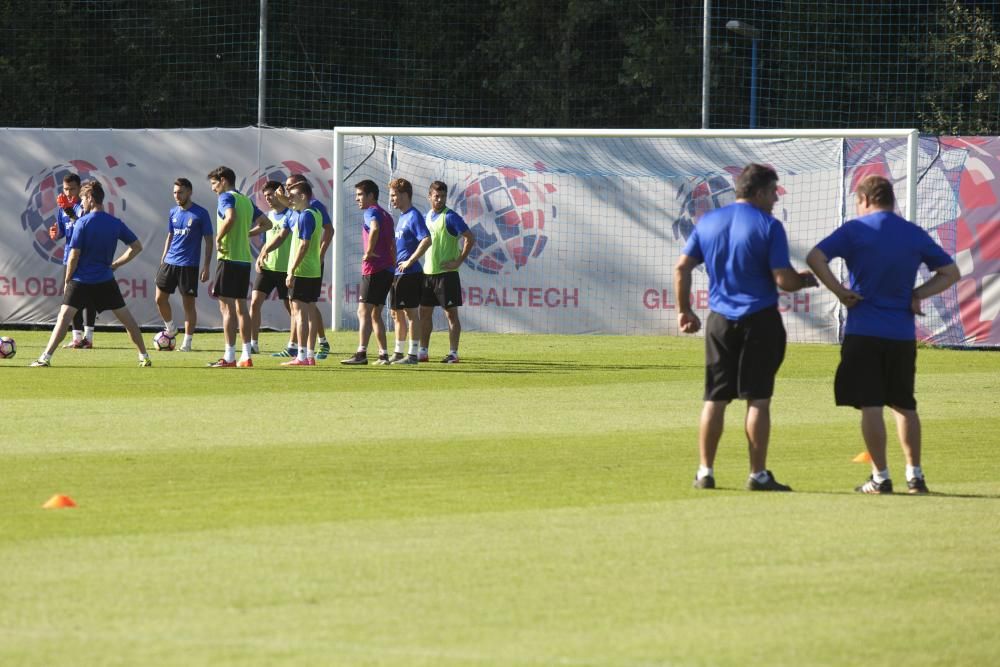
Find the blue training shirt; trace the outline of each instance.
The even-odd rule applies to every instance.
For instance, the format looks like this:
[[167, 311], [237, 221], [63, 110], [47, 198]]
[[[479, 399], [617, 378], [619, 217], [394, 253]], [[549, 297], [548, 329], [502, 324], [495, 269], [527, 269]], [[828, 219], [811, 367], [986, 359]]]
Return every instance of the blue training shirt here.
[[[398, 264], [406, 261], [413, 255], [417, 247], [422, 240], [430, 236], [423, 216], [416, 208], [412, 207], [401, 215], [397, 222], [395, 230], [396, 246], [396, 257], [397, 267], [394, 275], [401, 275], [405, 273], [399, 270]], [[404, 272], [408, 274], [422, 273], [423, 269], [419, 262], [415, 262]]]
[[709, 306], [711, 310], [731, 320], [736, 320], [777, 304], [778, 294], [773, 274], [776, 269], [791, 268], [787, 237], [782, 223], [772, 216], [748, 203], [737, 202], [706, 213], [696, 225], [682, 253], [705, 264], [709, 279]]
[[213, 236], [213, 230], [210, 216], [207, 210], [196, 204], [192, 203], [187, 210], [177, 205], [169, 212], [168, 231], [172, 236], [164, 262], [169, 265], [199, 267], [203, 238]]
[[106, 282], [115, 279], [111, 266], [119, 240], [128, 245], [137, 241], [137, 236], [119, 219], [103, 211], [94, 211], [77, 220], [75, 224], [73, 233], [67, 247], [71, 250], [80, 250], [80, 258], [76, 269], [71, 279], [84, 284], [94, 284]]
[[920, 227], [889, 211], [879, 211], [845, 223], [815, 246], [829, 259], [839, 257], [845, 259], [850, 275], [850, 289], [864, 298], [848, 310], [845, 334], [864, 335], [897, 340], [915, 340], [915, 319], [911, 308], [913, 291], [919, 266], [924, 263], [932, 271], [953, 263], [952, 258]]
[[[71, 238], [75, 224], [84, 214], [82, 203], [78, 202], [72, 206], [77, 217], [77, 221], [72, 219], [61, 209], [57, 207], [56, 212], [56, 222], [58, 231], [57, 238], [66, 238], [66, 244], [67, 248]], [[67, 265], [69, 252], [68, 249], [64, 248], [63, 257], [63, 264]]]

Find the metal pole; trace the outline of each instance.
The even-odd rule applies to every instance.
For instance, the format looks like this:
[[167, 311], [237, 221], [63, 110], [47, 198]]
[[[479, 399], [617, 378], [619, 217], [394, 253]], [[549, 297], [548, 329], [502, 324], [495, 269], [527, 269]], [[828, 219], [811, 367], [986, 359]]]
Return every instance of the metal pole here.
[[259, 39], [258, 70], [258, 93], [257, 126], [262, 128], [265, 124], [266, 75], [266, 52], [267, 30], [267, 0], [260, 0]]
[[750, 113], [749, 124], [749, 129], [756, 129], [758, 121], [757, 110], [758, 96], [758, 38], [752, 39], [751, 63]]
[[335, 127], [334, 134], [332, 183], [333, 195], [331, 217], [333, 221], [335, 232], [333, 244], [333, 260], [331, 268], [331, 281], [332, 287], [330, 328], [334, 331], [342, 331], [342, 321], [344, 306], [345, 282], [342, 270], [344, 265], [345, 247], [345, 238], [343, 183], [342, 175], [344, 168], [344, 135]]
[[704, 0], [703, 19], [703, 26], [702, 91], [702, 118], [701, 125], [702, 129], [708, 129], [710, 126], [709, 114], [710, 86], [710, 61], [711, 63], [710, 50], [711, 43], [710, 34], [711, 0]]

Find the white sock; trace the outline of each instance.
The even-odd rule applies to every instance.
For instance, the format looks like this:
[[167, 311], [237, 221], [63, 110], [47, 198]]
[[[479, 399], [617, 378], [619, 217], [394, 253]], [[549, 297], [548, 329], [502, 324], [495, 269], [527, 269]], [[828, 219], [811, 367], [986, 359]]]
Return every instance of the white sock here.
[[292, 340], [290, 340], [287, 345], [287, 349], [290, 350], [297, 350], [298, 348], [297, 344]]
[[458, 350], [456, 349], [451, 349], [450, 352], [450, 354], [456, 357], [458, 357]]
[[880, 471], [873, 471], [873, 478], [875, 482], [880, 483], [890, 479], [890, 476], [888, 468]]
[[141, 361], [145, 359], [150, 358], [149, 357], [148, 353], [139, 353], [138, 356], [138, 360]]
[[766, 483], [770, 478], [769, 473], [765, 470], [755, 473], [751, 473], [750, 477], [759, 483]]
[[696, 479], [702, 479], [710, 476], [714, 476], [714, 469], [711, 467], [706, 467], [699, 464], [698, 470], [696, 474]]
[[250, 358], [252, 353], [251, 348], [251, 343], [247, 342], [242, 344], [241, 362]]
[[258, 346], [258, 340], [254, 339], [253, 338], [250, 342], [251, 349], [252, 348]]
[[358, 349], [357, 350], [358, 353], [365, 353], [366, 355], [367, 347], [365, 346], [359, 345]]
[[172, 321], [168, 322], [164, 321], [164, 329], [169, 335], [173, 336], [177, 334], [177, 329], [175, 325]]
[[94, 327], [89, 326], [85, 326], [84, 337], [89, 341], [93, 341]]
[[298, 361], [305, 361], [307, 358], [307, 349], [303, 347], [298, 348], [296, 357]]
[[315, 352], [313, 349], [307, 348], [305, 350], [305, 359], [314, 359], [315, 357]]
[[386, 356], [387, 354], [387, 350], [385, 349], [379, 348], [379, 357]]
[[226, 344], [224, 352], [224, 360], [228, 362], [235, 362], [235, 346]]
[[40, 356], [38, 360], [45, 361], [50, 361], [52, 357], [52, 355], [43, 352]]
[[418, 356], [418, 350], [419, 346], [418, 341], [411, 340], [409, 343], [409, 356]]
[[429, 354], [429, 348], [427, 347], [419, 347], [419, 354], [425, 356]]
[[193, 335], [185, 334], [182, 345], [183, 347], [187, 348], [191, 347], [193, 340]]
[[913, 466], [907, 465], [905, 472], [906, 480], [911, 481], [915, 479], [922, 479], [924, 476], [921, 466]]
[[317, 341], [319, 345], [328, 344], [327, 338], [323, 337], [319, 337]]
[[83, 332], [80, 330], [73, 329], [75, 330], [72, 330], [72, 335], [73, 341], [77, 341], [82, 340], [83, 336]]

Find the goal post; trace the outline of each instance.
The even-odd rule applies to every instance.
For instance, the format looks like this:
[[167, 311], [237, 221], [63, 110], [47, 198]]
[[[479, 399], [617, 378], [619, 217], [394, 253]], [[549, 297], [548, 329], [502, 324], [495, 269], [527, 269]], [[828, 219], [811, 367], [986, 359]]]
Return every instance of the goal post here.
[[[804, 252], [854, 213], [850, 178], [881, 171], [895, 182], [902, 215], [917, 222], [919, 135], [914, 129], [810, 130], [685, 130], [367, 127], [336, 127], [334, 133], [332, 214], [336, 230], [332, 283], [333, 329], [348, 329], [357, 324], [353, 309], [360, 270], [360, 214], [353, 206], [353, 184], [366, 178], [375, 181], [382, 191], [378, 202], [389, 211], [388, 183], [392, 178], [405, 177], [414, 185], [413, 205], [425, 213], [429, 182], [442, 179], [449, 187], [448, 206], [464, 217], [477, 238], [477, 248], [461, 271], [464, 293], [463, 329], [483, 331], [557, 333], [677, 333], [672, 295], [672, 266], [700, 213], [731, 201], [733, 172], [751, 161], [775, 166], [789, 206], [778, 205], [774, 215], [787, 224], [795, 266], [804, 269]], [[839, 336], [839, 303], [818, 293], [803, 313], [785, 312], [791, 340], [835, 342]]]

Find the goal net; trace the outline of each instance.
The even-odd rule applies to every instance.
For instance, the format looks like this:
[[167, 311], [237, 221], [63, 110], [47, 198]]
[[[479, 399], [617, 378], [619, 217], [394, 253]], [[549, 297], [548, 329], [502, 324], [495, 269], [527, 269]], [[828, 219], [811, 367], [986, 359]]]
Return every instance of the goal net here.
[[[413, 204], [426, 213], [429, 184], [437, 179], [448, 184], [447, 206], [462, 216], [476, 237], [476, 246], [460, 273], [463, 287], [462, 329], [506, 333], [678, 334], [675, 299], [672, 270], [699, 218], [707, 211], [734, 201], [733, 177], [750, 161], [771, 165], [779, 174], [779, 200], [773, 214], [785, 224], [794, 268], [805, 269], [804, 257], [816, 243], [854, 214], [853, 183], [866, 173], [884, 173], [894, 180], [901, 213], [910, 219], [918, 218], [915, 184], [920, 150], [916, 130], [825, 131], [661, 131], [506, 130], [387, 128], [336, 128], [333, 174], [341, 174], [340, 187], [334, 187], [335, 247], [334, 326], [347, 329], [357, 327], [356, 305], [360, 278], [361, 214], [354, 203], [354, 184], [371, 178], [381, 189], [379, 203], [389, 211], [388, 181], [401, 176], [414, 184]], [[779, 303], [791, 341], [836, 342], [840, 337], [844, 314], [837, 300], [823, 288], [781, 295]], [[702, 267], [693, 278], [692, 303], [703, 318], [708, 312], [708, 283]], [[444, 327], [443, 313], [436, 312], [435, 329]]]

